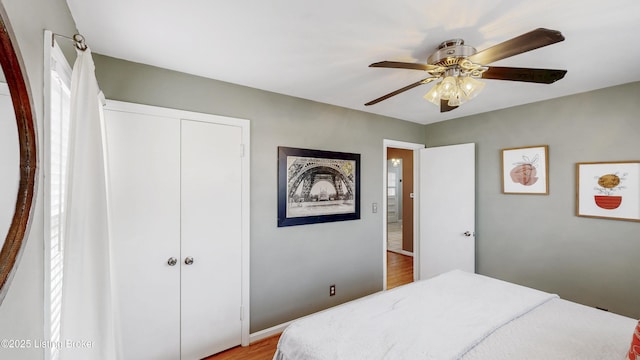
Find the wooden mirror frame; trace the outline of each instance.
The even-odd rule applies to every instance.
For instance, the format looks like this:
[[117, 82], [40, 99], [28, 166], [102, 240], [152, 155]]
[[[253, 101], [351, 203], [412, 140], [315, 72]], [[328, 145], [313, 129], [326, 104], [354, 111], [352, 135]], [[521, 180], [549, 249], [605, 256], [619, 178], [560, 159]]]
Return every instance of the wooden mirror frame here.
[[4, 243], [0, 252], [0, 305], [4, 299], [16, 269], [25, 244], [30, 222], [30, 216], [34, 199], [37, 164], [36, 136], [29, 94], [19, 59], [14, 48], [5, 22], [6, 16], [4, 9], [0, 7], [0, 65], [4, 73], [11, 96], [17, 124], [17, 129], [19, 140], [20, 166], [20, 177], [14, 215]]

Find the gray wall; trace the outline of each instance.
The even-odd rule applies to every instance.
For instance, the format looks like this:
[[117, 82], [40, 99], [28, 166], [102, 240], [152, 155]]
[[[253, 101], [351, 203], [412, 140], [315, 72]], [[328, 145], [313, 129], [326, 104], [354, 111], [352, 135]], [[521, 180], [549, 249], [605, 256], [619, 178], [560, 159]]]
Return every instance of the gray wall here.
[[[39, 172], [37, 199], [36, 206], [32, 209], [33, 219], [24, 253], [10, 288], [0, 308], [0, 339], [28, 339], [32, 340], [43, 339], [44, 326], [43, 279], [44, 275], [43, 250], [43, 201], [42, 168]], [[22, 58], [32, 97], [32, 107], [37, 124], [39, 152], [39, 162], [38, 166], [42, 166], [43, 145], [43, 76], [43, 50], [44, 28], [63, 34], [75, 34], [75, 25], [64, 0], [2, 0], [2, 4], [8, 16], [8, 23], [14, 32]], [[13, 350], [0, 348], [0, 359], [38, 359], [43, 357], [43, 350], [34, 348]]]
[[[97, 77], [105, 96], [111, 99], [249, 119], [251, 124], [251, 331], [255, 332], [339, 303], [381, 290], [383, 269], [382, 212], [371, 213], [372, 202], [382, 206], [383, 138], [413, 142], [423, 142], [423, 127], [413, 123], [373, 115], [277, 94], [96, 55], [95, 60]], [[296, 147], [355, 153], [361, 154], [361, 220], [277, 228], [277, 150], [278, 146]], [[336, 285], [337, 296], [329, 298], [329, 287], [332, 283]]]
[[[640, 82], [610, 88], [425, 126], [425, 137], [427, 146], [472, 142], [477, 143], [477, 269], [480, 273], [556, 293], [564, 298], [593, 306], [597, 306], [635, 318], [640, 318], [640, 289], [637, 285], [640, 272], [640, 223], [635, 222], [575, 217], [575, 162], [640, 160], [639, 138], [640, 134]], [[543, 144], [549, 145], [549, 195], [501, 195], [500, 162], [500, 149]]]

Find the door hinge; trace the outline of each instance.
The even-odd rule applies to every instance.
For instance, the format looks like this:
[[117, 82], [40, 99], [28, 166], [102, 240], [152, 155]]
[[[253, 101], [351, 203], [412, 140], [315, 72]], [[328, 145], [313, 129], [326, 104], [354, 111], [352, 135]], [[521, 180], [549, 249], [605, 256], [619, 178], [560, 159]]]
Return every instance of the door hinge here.
[[245, 146], [244, 144], [240, 144], [240, 157], [244, 157], [245, 155]]
[[240, 321], [243, 321], [244, 319], [244, 310], [242, 305], [240, 308]]

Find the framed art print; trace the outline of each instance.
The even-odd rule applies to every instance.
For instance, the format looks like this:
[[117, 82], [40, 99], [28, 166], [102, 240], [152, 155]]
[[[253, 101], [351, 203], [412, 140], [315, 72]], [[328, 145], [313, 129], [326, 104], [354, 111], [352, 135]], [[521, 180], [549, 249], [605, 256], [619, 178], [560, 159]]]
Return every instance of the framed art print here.
[[536, 146], [502, 149], [501, 165], [502, 175], [502, 193], [507, 194], [529, 194], [548, 195], [548, 145]]
[[337, 221], [360, 219], [360, 154], [282, 147], [278, 147], [278, 227]]
[[579, 216], [634, 221], [640, 221], [640, 161], [623, 161], [619, 162], [593, 162], [576, 164], [576, 215]]

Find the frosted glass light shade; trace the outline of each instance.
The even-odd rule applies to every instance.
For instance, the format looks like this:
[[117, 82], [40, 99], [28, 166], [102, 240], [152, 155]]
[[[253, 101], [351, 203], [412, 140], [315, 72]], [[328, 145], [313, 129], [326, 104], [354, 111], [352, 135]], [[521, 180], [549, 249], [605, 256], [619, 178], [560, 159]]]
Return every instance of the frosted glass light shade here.
[[461, 84], [461, 89], [467, 99], [470, 100], [476, 97], [481, 91], [485, 85], [484, 83], [473, 78], [469, 76], [467, 76], [462, 79]]
[[448, 100], [457, 93], [458, 89], [457, 82], [455, 78], [451, 76], [446, 76], [443, 80], [440, 85], [440, 98], [446, 100]]
[[455, 92], [457, 93], [451, 95], [449, 98], [448, 102], [448, 106], [460, 106], [463, 102], [462, 100], [459, 92]]
[[482, 82], [469, 76], [448, 76], [435, 85], [425, 94], [424, 98], [437, 106], [440, 106], [442, 100], [447, 100], [448, 106], [458, 106], [476, 97], [486, 85]]
[[435, 105], [440, 106], [440, 94], [439, 89], [440, 83], [438, 83], [431, 88], [424, 97], [425, 99], [429, 101]]

